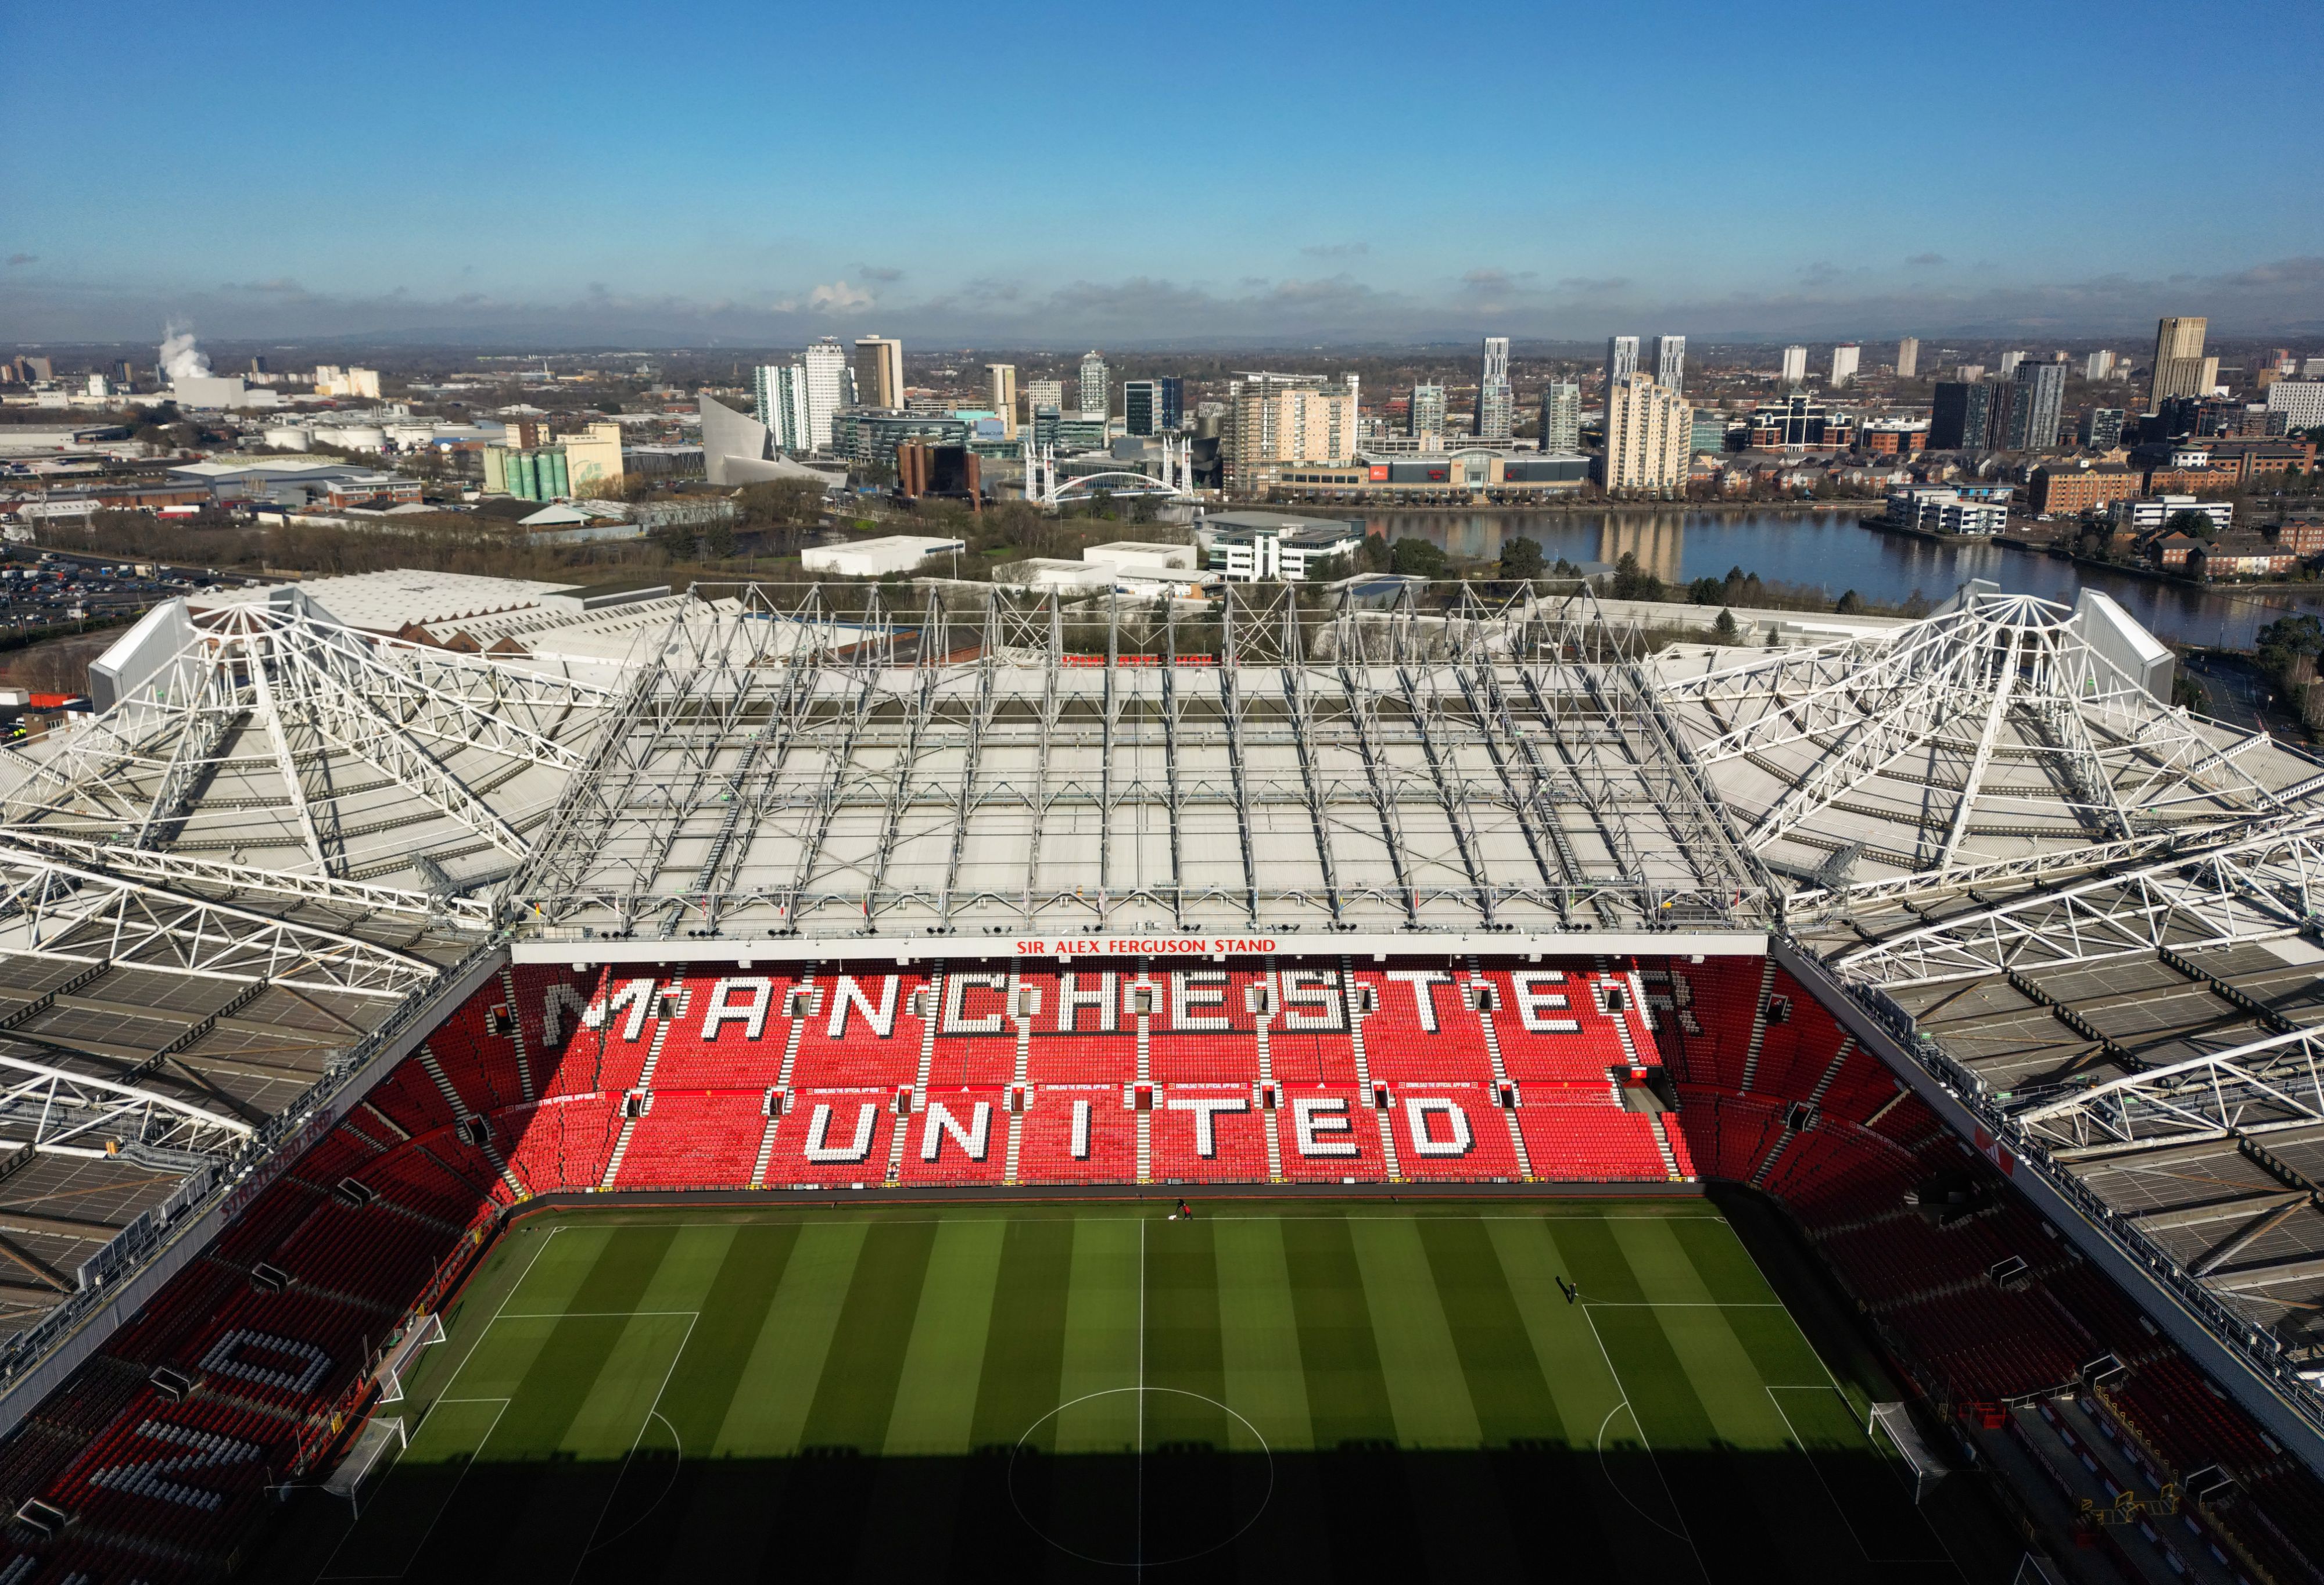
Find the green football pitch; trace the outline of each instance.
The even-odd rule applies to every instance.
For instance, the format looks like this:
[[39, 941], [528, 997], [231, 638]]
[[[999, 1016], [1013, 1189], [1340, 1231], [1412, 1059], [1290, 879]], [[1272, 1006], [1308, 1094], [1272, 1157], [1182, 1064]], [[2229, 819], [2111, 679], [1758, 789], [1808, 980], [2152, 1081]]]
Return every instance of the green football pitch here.
[[1385, 1203], [1209, 1202], [1192, 1222], [1142, 1205], [595, 1212], [536, 1217], [512, 1229], [452, 1312], [399, 1405], [409, 1444], [365, 1488], [359, 1516], [314, 1497], [260, 1572], [304, 1580], [545, 1580], [1251, 1579], [1960, 1581], [1987, 1576], [1916, 1503], [1895, 1451], [1864, 1432], [1868, 1373], [1819, 1356], [1727, 1219], [1707, 1200]]

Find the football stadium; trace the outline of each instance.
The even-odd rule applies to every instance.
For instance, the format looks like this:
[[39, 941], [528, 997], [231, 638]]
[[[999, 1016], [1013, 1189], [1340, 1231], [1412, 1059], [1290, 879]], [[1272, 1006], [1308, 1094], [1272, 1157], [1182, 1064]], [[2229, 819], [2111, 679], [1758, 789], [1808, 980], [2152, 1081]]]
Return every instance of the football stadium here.
[[1426, 594], [1382, 610], [1286, 587], [1182, 606], [969, 587], [766, 586], [503, 598], [438, 582], [416, 621], [370, 575], [161, 606], [97, 663], [98, 713], [0, 765], [0, 1581], [1137, 1578], [2311, 1581], [2324, 1579], [2324, 762], [2170, 705], [2172, 656], [2101, 594], [2067, 607], [1972, 584], [1924, 620], [1833, 621], [1771, 650], [1649, 645], [1589, 595]]

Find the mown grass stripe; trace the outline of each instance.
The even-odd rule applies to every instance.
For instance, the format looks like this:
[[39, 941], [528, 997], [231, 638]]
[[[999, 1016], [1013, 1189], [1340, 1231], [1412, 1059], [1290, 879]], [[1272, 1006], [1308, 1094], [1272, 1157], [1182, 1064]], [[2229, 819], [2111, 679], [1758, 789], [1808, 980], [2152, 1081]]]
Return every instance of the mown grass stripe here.
[[912, 1331], [899, 1372], [894, 1403], [881, 1448], [889, 1456], [963, 1454], [969, 1451], [1006, 1228], [1001, 1221], [946, 1221], [936, 1230], [913, 1313]]
[[[1290, 1454], [1315, 1446], [1282, 1225], [1277, 1220], [1251, 1220], [1212, 1223], [1224, 1397], [1268, 1445]], [[1229, 1424], [1229, 1445], [1247, 1452], [1259, 1446], [1240, 1420]]]
[[1074, 1236], [1072, 1220], [1050, 1216], [1011, 1219], [1004, 1238], [973, 1422], [974, 1455], [961, 1485], [950, 1550], [944, 1560], [954, 1578], [1036, 1578], [1056, 1557], [1032, 1524], [1046, 1514], [1049, 1488], [1044, 1461], [1036, 1454], [1020, 1465], [1019, 1439], [1058, 1404]]
[[1130, 1452], [1138, 1446], [1140, 1406], [1136, 1391], [1140, 1374], [1143, 1286], [1142, 1222], [1134, 1219], [1084, 1217], [1075, 1219], [1059, 1392], [1062, 1406], [1041, 1439], [1052, 1452]]
[[736, 1380], [733, 1399], [708, 1451], [718, 1456], [783, 1457], [797, 1452], [869, 1226], [864, 1221], [812, 1222], [802, 1229], [748, 1358]]
[[1417, 1222], [1407, 1218], [1359, 1221], [1351, 1228], [1352, 1245], [1399, 1444], [1408, 1448], [1472, 1450], [1482, 1444], [1478, 1417]]

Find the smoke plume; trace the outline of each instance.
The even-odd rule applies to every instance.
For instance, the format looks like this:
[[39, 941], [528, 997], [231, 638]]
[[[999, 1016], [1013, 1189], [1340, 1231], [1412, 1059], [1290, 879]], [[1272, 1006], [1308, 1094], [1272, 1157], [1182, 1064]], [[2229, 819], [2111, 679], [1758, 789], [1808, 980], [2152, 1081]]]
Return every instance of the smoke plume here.
[[163, 373], [171, 381], [208, 375], [211, 372], [208, 357], [197, 348], [195, 336], [189, 327], [171, 323], [165, 327], [165, 338], [159, 347], [159, 361]]

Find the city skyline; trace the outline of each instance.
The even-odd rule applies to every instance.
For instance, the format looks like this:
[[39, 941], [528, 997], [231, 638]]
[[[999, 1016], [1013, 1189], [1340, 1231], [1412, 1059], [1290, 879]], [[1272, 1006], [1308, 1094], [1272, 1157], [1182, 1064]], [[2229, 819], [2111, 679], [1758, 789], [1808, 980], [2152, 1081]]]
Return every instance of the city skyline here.
[[[866, 124], [850, 116], [844, 74], [793, 73], [774, 97], [759, 81], [762, 59], [842, 59], [862, 41], [847, 14], [770, 14], [718, 3], [667, 24], [660, 48], [622, 60], [619, 95], [591, 95], [586, 115], [545, 115], [473, 15], [423, 3], [393, 31], [334, 14], [156, 14], [92, 46], [72, 12], [14, 8], [0, 29], [12, 58], [58, 63], [21, 101], [0, 161], [14, 202], [0, 221], [0, 318], [21, 341], [141, 339], [176, 319], [209, 336], [792, 346], [875, 330], [926, 344], [1040, 346], [1598, 338], [1623, 325], [1653, 325], [1696, 341], [2126, 333], [2195, 301], [2221, 336], [2324, 329], [2324, 237], [2310, 207], [2281, 201], [2308, 180], [2294, 140], [2260, 141], [2207, 179], [2204, 225], [2126, 228], [2118, 217], [2148, 198], [2136, 162], [2092, 162], [2070, 184], [2004, 154], [2101, 125], [2154, 69], [2150, 37], [2178, 14], [2139, 4], [2087, 21], [1978, 5], [1933, 31], [1905, 16], [1830, 6], [1777, 34], [1699, 3], [1633, 14], [1489, 8], [1467, 23], [1513, 56], [1551, 48], [1574, 69], [1546, 78], [1545, 112], [1564, 127], [1557, 167], [1515, 189], [1491, 167], [1449, 170], [1393, 144], [1367, 156], [1364, 180], [1386, 198], [1427, 191], [1432, 222], [1397, 226], [1275, 184], [1239, 152], [1265, 124], [1356, 119], [1366, 93], [1465, 88], [1456, 66], [1371, 47], [1398, 20], [1383, 7], [1216, 14], [1240, 41], [1213, 69], [1187, 73], [1168, 33], [1119, 63], [1125, 88], [1170, 102], [1172, 136], [1156, 143], [1139, 117], [1099, 128], [1076, 161], [1154, 178], [1169, 203], [1084, 214], [1072, 169], [1040, 177], [970, 144], [958, 171], [906, 157], [922, 135], [909, 113]], [[1930, 82], [1973, 78], [2014, 106], [2007, 125], [1949, 134], [1948, 157], [1981, 169], [1975, 205], [1893, 176], [1894, 138], [1844, 140], [1823, 184], [1705, 186], [1700, 157], [1794, 84], [1873, 79], [1864, 62], [1905, 56]], [[1070, 91], [1084, 71], [1074, 13], [1047, 7], [989, 30], [910, 4], [881, 40], [902, 102], [991, 77]], [[2184, 103], [2233, 102], [2271, 62], [2305, 58], [2324, 35], [2312, 9], [2223, 14], [2174, 35], [2172, 92]], [[362, 79], [397, 112], [354, 180], [347, 124], [306, 101], [233, 88], [258, 62], [295, 49], [302, 84]], [[587, 3], [526, 40], [532, 82], [599, 81], [608, 14]], [[1590, 61], [1653, 59], [1678, 111], [1641, 137], [1623, 115], [1630, 87]], [[513, 148], [567, 201], [506, 207], [503, 152]], [[670, 108], [724, 101], [752, 106], [749, 132]], [[357, 198], [390, 203], [394, 225], [354, 225]], [[1636, 227], [1649, 215], [1684, 218], [1643, 249]], [[74, 115], [76, 80], [103, 93], [102, 115]], [[812, 180], [788, 153], [816, 148]], [[310, 121], [348, 134], [291, 135]]]

